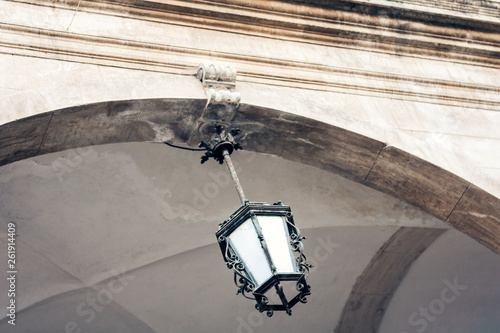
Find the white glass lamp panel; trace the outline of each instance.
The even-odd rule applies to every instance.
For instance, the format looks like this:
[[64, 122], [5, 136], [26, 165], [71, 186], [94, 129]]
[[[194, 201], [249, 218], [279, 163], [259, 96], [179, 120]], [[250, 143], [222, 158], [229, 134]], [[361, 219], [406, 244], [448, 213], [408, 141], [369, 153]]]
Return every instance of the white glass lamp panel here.
[[290, 247], [288, 233], [288, 229], [286, 228], [284, 219], [280, 216], [258, 216], [258, 220], [271, 257], [274, 264], [279, 274], [280, 273], [294, 273], [298, 271], [295, 263], [295, 259]]
[[231, 233], [228, 237], [233, 248], [239, 257], [243, 262], [246, 268], [256, 282], [256, 289], [272, 276], [272, 272], [263, 250], [256, 231], [251, 219], [248, 219]]

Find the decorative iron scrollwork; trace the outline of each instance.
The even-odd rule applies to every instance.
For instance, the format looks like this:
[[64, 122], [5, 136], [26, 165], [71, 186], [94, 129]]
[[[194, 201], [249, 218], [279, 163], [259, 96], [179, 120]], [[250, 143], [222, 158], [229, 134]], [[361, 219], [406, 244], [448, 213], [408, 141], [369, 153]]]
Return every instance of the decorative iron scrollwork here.
[[229, 269], [233, 269], [234, 273], [234, 280], [235, 284], [238, 288], [236, 295], [241, 293], [244, 297], [248, 299], [255, 300], [255, 298], [247, 295], [249, 293], [253, 293], [255, 287], [248, 276], [243, 263], [240, 258], [236, 255], [227, 242], [227, 238], [222, 236], [217, 239], [225, 249], [224, 253], [226, 264]]
[[287, 225], [295, 231], [290, 234], [290, 239], [291, 246], [293, 251], [297, 253], [296, 257], [296, 261], [300, 272], [307, 277], [313, 265], [307, 262], [307, 257], [303, 252], [304, 248], [303, 247], [302, 240], [306, 240], [306, 237], [302, 236], [299, 229], [295, 225], [293, 222], [293, 215], [290, 213], [288, 213], [285, 218], [286, 218]]

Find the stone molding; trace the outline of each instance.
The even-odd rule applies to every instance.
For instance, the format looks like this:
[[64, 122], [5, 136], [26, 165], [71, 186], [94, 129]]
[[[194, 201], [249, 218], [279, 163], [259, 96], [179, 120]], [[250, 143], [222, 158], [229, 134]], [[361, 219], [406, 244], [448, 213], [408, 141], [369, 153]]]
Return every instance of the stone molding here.
[[0, 43], [0, 53], [59, 60], [112, 67], [190, 76], [194, 73], [200, 61], [215, 58], [222, 62], [238, 63], [238, 81], [286, 87], [292, 87], [365, 96], [387, 98], [451, 106], [464, 107], [494, 111], [500, 111], [500, 87], [491, 85], [467, 83], [393, 73], [379, 72], [345, 67], [333, 66], [312, 62], [303, 62], [267, 57], [252, 56], [216, 51], [159, 44], [133, 40], [80, 34], [33, 27], [17, 26], [0, 22], [0, 32], [2, 36]]
[[[415, 57], [430, 58], [500, 68], [500, 19], [493, 8], [471, 4], [462, 4], [458, 8], [466, 8], [465, 13], [449, 10], [451, 1], [443, 7], [427, 2], [420, 1], [420, 6], [383, 1], [370, 2], [366, 1], [340, 1], [335, 5], [321, 3], [322, 8], [286, 3], [279, 1], [252, 2], [251, 6], [246, 2], [238, 0], [227, 0], [222, 2], [206, 1], [168, 1], [170, 2], [113, 0], [98, 2], [86, 0], [41, 0], [37, 1], [21, 0], [8, 0], [14, 2], [28, 3], [58, 8], [99, 13], [106, 13], [110, 15], [148, 21], [173, 24], [269, 38], [356, 49]], [[475, 17], [466, 13], [482, 8], [487, 15]]]

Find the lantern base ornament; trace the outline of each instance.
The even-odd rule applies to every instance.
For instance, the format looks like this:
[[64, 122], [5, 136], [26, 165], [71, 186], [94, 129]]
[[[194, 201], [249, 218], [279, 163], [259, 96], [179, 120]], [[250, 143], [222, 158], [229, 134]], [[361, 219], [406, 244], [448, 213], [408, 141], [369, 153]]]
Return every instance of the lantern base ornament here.
[[[267, 317], [271, 317], [275, 311], [285, 311], [288, 315], [292, 315], [291, 308], [299, 302], [303, 303], [307, 303], [307, 296], [311, 294], [309, 285], [307, 285], [306, 278], [303, 274], [278, 274], [269, 280], [267, 284], [253, 292], [257, 303], [254, 307], [261, 312], [267, 311]], [[283, 288], [280, 282], [288, 280], [297, 281], [296, 286], [297, 290], [299, 293], [289, 301], [287, 299], [284, 293]], [[269, 300], [265, 295], [265, 293], [274, 286], [282, 304], [269, 304]]]

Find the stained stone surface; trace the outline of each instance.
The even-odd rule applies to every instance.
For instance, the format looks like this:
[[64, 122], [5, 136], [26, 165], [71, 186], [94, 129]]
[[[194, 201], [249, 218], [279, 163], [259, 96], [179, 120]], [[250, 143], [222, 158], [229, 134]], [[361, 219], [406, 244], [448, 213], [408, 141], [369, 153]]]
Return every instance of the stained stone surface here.
[[[336, 327], [358, 277], [362, 277], [388, 240], [402, 228], [443, 228], [448, 230], [413, 262], [403, 280], [388, 284], [394, 299], [355, 293], [357, 297], [382, 304], [375, 314], [349, 319], [362, 325], [382, 320], [379, 332], [460, 331], [494, 332], [498, 327], [498, 254], [500, 250], [500, 48], [498, 1], [410, 0], [302, 1], [132, 1], [28, 0], [0, 2], [0, 74], [0, 245], [6, 243], [5, 224], [13, 220], [18, 227], [19, 281], [19, 331], [93, 331], [188, 332], [331, 331]], [[319, 268], [311, 277], [313, 296], [307, 305], [294, 308], [294, 317], [263, 318], [249, 303], [235, 296], [230, 272], [224, 269], [212, 232], [239, 204], [225, 170], [215, 163], [199, 167], [199, 153], [175, 151], [156, 141], [196, 147], [223, 112], [224, 121], [243, 130], [239, 139], [247, 151], [233, 157], [249, 199], [272, 202], [282, 200], [292, 206], [298, 224], [311, 236], [305, 246]], [[238, 111], [212, 103], [195, 74], [200, 62], [232, 65], [238, 70], [235, 91], [242, 95]], [[421, 307], [438, 306], [444, 282], [456, 279], [469, 287], [433, 321], [410, 324], [409, 317]], [[2, 319], [0, 331], [17, 332]], [[394, 265], [393, 277], [406, 270]], [[89, 306], [95, 297], [104, 308]], [[393, 261], [404, 263], [401, 250]], [[0, 307], [5, 307], [6, 295], [0, 295]], [[0, 290], [6, 290], [6, 280], [1, 279]], [[116, 281], [129, 282], [123, 289]]]

